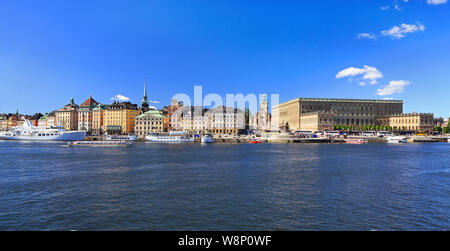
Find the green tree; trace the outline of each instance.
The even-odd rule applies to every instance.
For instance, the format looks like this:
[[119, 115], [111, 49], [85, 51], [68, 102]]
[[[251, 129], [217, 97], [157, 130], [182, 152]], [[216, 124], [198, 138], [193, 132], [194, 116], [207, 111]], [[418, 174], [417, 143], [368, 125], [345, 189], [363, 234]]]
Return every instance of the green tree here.
[[450, 132], [450, 126], [449, 126], [442, 128], [442, 132], [446, 134]]

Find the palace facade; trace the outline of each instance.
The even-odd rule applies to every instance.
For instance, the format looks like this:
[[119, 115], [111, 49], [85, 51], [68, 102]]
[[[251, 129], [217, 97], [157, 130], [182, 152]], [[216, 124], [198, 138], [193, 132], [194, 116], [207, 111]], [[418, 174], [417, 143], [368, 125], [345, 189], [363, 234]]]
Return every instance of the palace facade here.
[[274, 122], [281, 127], [288, 126], [290, 130], [298, 131], [302, 129], [302, 116], [313, 113], [326, 113], [331, 114], [333, 125], [345, 125], [352, 126], [356, 128], [360, 128], [365, 125], [378, 125], [387, 124], [386, 118], [394, 114], [398, 114], [403, 112], [403, 101], [399, 100], [379, 100], [357, 99], [336, 99], [314, 98], [298, 98], [273, 107], [272, 111]]

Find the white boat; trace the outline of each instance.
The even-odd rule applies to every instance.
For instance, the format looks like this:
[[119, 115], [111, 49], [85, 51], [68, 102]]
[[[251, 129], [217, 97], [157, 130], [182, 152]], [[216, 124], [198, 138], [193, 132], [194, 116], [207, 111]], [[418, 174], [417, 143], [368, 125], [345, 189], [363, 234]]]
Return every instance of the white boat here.
[[204, 143], [213, 143], [214, 141], [212, 135], [206, 134], [207, 135], [203, 135], [201, 139], [201, 142]]
[[98, 146], [102, 147], [119, 146], [126, 146], [129, 144], [125, 141], [71, 141], [73, 142], [68, 142], [68, 146]]
[[396, 144], [401, 143], [407, 143], [407, 138], [402, 136], [390, 136], [386, 138], [386, 143]]
[[348, 138], [350, 139], [346, 139], [345, 142], [347, 144], [367, 144], [368, 142], [368, 140], [363, 138]]
[[106, 140], [111, 141], [135, 141], [137, 140], [137, 136], [135, 135], [109, 135], [105, 137]]
[[39, 127], [32, 125], [29, 120], [25, 120], [24, 125], [12, 128], [5, 132], [0, 132], [0, 139], [9, 140], [15, 140], [38, 141], [70, 141], [83, 140], [86, 134], [86, 131], [67, 131], [63, 128], [59, 127]]
[[190, 142], [194, 142], [194, 138], [190, 138], [186, 136], [182, 135], [172, 135], [165, 133], [152, 133], [146, 136], [146, 140], [151, 142], [170, 143], [179, 143]]

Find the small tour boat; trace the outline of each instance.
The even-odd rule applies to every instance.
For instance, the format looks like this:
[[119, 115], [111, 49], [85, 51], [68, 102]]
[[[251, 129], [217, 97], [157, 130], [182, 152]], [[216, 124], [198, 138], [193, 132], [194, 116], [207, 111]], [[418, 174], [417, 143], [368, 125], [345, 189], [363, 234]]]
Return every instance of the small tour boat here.
[[386, 138], [386, 143], [394, 144], [403, 143], [407, 143], [407, 138], [402, 136], [390, 136]]
[[364, 144], [368, 143], [368, 140], [367, 139], [359, 138], [348, 138], [350, 139], [346, 139], [345, 142], [347, 144]]
[[107, 135], [105, 139], [109, 141], [135, 141], [137, 140], [137, 136], [135, 135]]
[[213, 143], [214, 141], [212, 135], [206, 134], [207, 135], [203, 135], [201, 139], [201, 143]]
[[151, 133], [146, 136], [146, 140], [151, 142], [166, 143], [179, 143], [194, 142], [194, 138], [182, 135], [178, 135], [163, 133]]
[[123, 141], [75, 141], [71, 142], [68, 142], [68, 146], [99, 146], [103, 147], [118, 146], [127, 146], [128, 144], [127, 142]]
[[261, 144], [261, 141], [259, 140], [253, 139], [248, 141], [250, 142], [248, 143], [253, 144]]

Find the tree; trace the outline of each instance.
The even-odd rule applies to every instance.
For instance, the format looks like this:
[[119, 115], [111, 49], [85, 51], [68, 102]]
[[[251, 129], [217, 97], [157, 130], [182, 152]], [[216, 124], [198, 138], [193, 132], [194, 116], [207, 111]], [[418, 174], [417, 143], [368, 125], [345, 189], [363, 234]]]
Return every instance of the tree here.
[[449, 126], [442, 128], [442, 132], [446, 134], [450, 132], [450, 124]]

